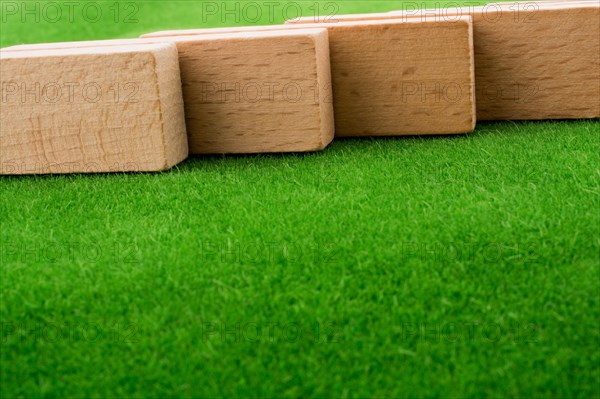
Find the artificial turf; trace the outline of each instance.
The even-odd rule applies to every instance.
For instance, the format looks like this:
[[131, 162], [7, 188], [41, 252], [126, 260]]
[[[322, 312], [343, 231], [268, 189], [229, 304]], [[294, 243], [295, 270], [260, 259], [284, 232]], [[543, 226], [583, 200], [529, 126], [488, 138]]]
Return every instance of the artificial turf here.
[[[2, 397], [250, 397], [596, 397], [600, 396], [600, 124], [597, 120], [481, 123], [474, 134], [446, 137], [336, 140], [326, 151], [310, 154], [193, 157], [167, 173], [1, 177], [1, 242], [0, 317], [2, 324], [0, 391]], [[153, 30], [237, 23], [229, 20], [198, 21], [202, 2], [128, 2], [138, 6], [137, 23], [72, 21], [54, 24], [2, 19], [1, 44], [133, 36]], [[398, 2], [341, 2], [339, 13], [398, 9]], [[314, 2], [296, 2], [308, 9]], [[105, 11], [114, 3], [100, 2]]]

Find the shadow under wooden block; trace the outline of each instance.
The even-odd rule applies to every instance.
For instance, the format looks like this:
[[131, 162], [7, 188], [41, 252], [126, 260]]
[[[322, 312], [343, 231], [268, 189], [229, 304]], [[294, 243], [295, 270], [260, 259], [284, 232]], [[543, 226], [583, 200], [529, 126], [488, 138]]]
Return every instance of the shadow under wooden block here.
[[[414, 9], [385, 13], [335, 16], [335, 22], [361, 21], [391, 19], [406, 21], [414, 19], [424, 20], [433, 18], [442, 21], [450, 21], [465, 16], [473, 17], [477, 120], [526, 120], [600, 118], [600, 9], [600, 2], [586, 1], [491, 3], [480, 7], [467, 6], [455, 8], [433, 9]], [[305, 26], [315, 18], [302, 18], [298, 20], [287, 21], [289, 25]], [[330, 21], [322, 25], [335, 25]]]
[[336, 137], [359, 136], [394, 136], [424, 134], [447, 134], [471, 132], [475, 126], [472, 28], [469, 16], [452, 21], [397, 21], [393, 20], [322, 24], [227, 28], [157, 32], [143, 37], [168, 37], [175, 38], [182, 34], [202, 36], [216, 32], [233, 32], [251, 35], [261, 31], [287, 30], [323, 27], [328, 28], [330, 49]]
[[151, 45], [110, 46], [99, 48], [90, 48], [20, 51], [0, 51], [0, 60], [2, 98], [0, 136], [1, 174], [22, 174], [159, 171], [168, 169], [187, 157], [188, 152], [177, 50], [173, 44], [164, 43]]

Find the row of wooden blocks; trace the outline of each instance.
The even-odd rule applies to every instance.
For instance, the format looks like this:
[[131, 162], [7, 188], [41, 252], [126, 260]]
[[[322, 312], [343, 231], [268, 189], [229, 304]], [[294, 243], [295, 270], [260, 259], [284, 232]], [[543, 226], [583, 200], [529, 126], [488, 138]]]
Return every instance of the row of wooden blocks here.
[[304, 20], [289, 21], [284, 25], [171, 31], [148, 34], [138, 39], [20, 45], [0, 50], [2, 99], [0, 135], [1, 174], [133, 171], [166, 170], [192, 154], [321, 151], [336, 137], [449, 134], [473, 132], [476, 120], [570, 119], [600, 117], [600, 9], [597, 1], [526, 3], [499, 3], [489, 6], [339, 16], [324, 21]]

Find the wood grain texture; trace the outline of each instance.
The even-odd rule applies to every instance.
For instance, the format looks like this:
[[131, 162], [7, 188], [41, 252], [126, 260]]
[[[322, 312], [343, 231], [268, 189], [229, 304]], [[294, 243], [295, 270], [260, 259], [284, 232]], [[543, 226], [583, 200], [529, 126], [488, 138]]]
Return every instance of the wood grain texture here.
[[311, 29], [289, 29], [247, 33], [223, 32], [219, 34], [185, 36], [136, 39], [43, 44], [14, 46], [5, 50], [13, 52], [44, 48], [66, 48], [141, 43], [174, 42], [178, 48], [190, 153], [195, 154], [291, 152], [315, 151], [324, 149], [333, 139], [334, 129], [328, 33], [322, 26]]
[[[600, 118], [600, 7], [598, 2], [537, 2], [495, 3], [487, 6], [434, 10], [404, 11], [381, 14], [336, 16], [336, 21], [356, 21], [388, 19], [398, 19], [402, 20], [430, 18], [437, 13], [437, 19], [450, 20], [458, 16], [469, 15], [473, 17], [475, 53], [475, 75], [477, 91], [477, 120], [518, 120]], [[303, 22], [313, 22], [314, 18], [307, 18], [289, 22], [294, 25]], [[523, 7], [514, 7], [519, 3]]]
[[466, 18], [461, 22], [439, 22], [379, 23], [339, 24], [329, 27], [336, 129], [339, 136], [392, 136], [422, 134], [448, 134], [471, 132], [475, 126], [475, 110], [471, 23]]
[[[422, 134], [446, 134], [470, 132], [475, 127], [472, 29], [469, 16], [452, 21], [372, 21], [356, 23], [287, 25], [287, 29], [310, 28], [326, 26], [329, 32], [336, 136], [392, 136]], [[212, 29], [157, 32], [143, 37], [176, 37], [180, 34], [206, 35], [216, 31]], [[232, 32], [245, 33], [280, 30], [281, 26], [218, 28], [217, 32]]]
[[151, 45], [109, 46], [102, 48], [65, 49], [11, 52], [0, 51], [0, 61], [2, 97], [0, 137], [0, 161], [2, 174], [27, 174], [158, 171], [167, 169], [186, 158], [188, 153], [177, 51], [175, 45], [163, 43]]
[[235, 34], [180, 37], [175, 38], [179, 51], [191, 153], [247, 153], [270, 152], [300, 152], [323, 150], [334, 138], [333, 107], [331, 96], [331, 74], [329, 64], [329, 48], [327, 31], [323, 29], [277, 32], [260, 32], [249, 35]]

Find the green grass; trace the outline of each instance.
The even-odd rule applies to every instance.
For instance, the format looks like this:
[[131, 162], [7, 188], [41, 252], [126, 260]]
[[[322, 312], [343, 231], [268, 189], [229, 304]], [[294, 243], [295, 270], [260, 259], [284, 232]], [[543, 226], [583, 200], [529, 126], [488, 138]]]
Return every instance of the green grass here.
[[[480, 124], [472, 136], [337, 140], [324, 152], [312, 154], [195, 157], [166, 173], [97, 175], [5, 177], [0, 179], [1, 323], [0, 393], [2, 397], [118, 397], [128, 396], [229, 397], [598, 397], [600, 393], [600, 141], [598, 120]], [[146, 31], [204, 25], [196, 20], [199, 3], [188, 1], [170, 7], [162, 2], [141, 2], [137, 24], [24, 24], [10, 19], [1, 25], [2, 44], [133, 36]], [[345, 11], [360, 12], [393, 9], [398, 4], [350, 2]]]

